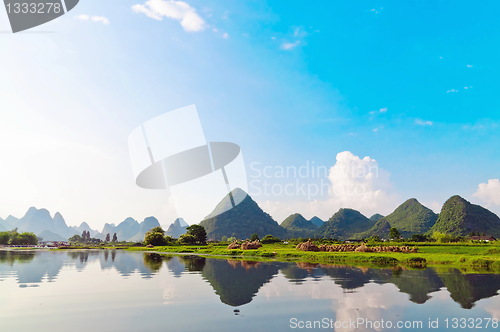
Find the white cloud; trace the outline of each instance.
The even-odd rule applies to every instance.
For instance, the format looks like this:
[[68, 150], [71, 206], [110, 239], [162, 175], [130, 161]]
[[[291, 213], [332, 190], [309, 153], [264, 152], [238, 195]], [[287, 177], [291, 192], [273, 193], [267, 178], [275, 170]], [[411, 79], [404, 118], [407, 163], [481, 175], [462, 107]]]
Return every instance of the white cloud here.
[[281, 44], [281, 49], [284, 50], [292, 50], [300, 44], [300, 41], [296, 40], [298, 41], [292, 42], [285, 42]]
[[371, 12], [375, 14], [379, 14], [380, 13], [383, 11], [383, 7], [379, 7], [381, 8], [373, 8], [369, 10]]
[[[294, 27], [291, 33], [287, 38], [282, 39], [280, 46], [282, 50], [290, 51], [296, 48], [297, 46], [301, 45], [305, 45], [305, 42], [304, 44], [305, 38], [310, 34], [302, 27]], [[276, 37], [271, 37], [272, 40], [276, 40]]]
[[433, 122], [432, 121], [417, 119], [415, 119], [415, 124], [416, 124], [420, 126], [432, 126], [433, 124]]
[[269, 201], [259, 202], [262, 208], [273, 216], [276, 220], [281, 221], [290, 214], [300, 212], [308, 219], [315, 215], [327, 219], [340, 208], [350, 208], [358, 210], [368, 217], [375, 213], [389, 214], [397, 205], [399, 197], [393, 191], [389, 172], [380, 168], [376, 160], [367, 156], [361, 158], [348, 151], [337, 153], [335, 164], [330, 169], [327, 177], [330, 185], [328, 198], [323, 200], [295, 201]]
[[450, 89], [445, 92], [447, 93], [456, 93], [460, 91], [457, 89]]
[[480, 199], [488, 204], [500, 206], [500, 179], [491, 179], [486, 183], [482, 183], [478, 185], [478, 189], [474, 194], [474, 196]]
[[387, 107], [384, 107], [377, 110], [371, 111], [368, 113], [371, 115], [375, 115], [380, 114], [387, 113], [388, 109]]
[[365, 211], [375, 212], [390, 201], [391, 197], [388, 193], [391, 189], [390, 175], [387, 171], [380, 169], [377, 161], [367, 156], [362, 159], [348, 151], [345, 151], [337, 154], [336, 163], [331, 169], [328, 177], [332, 186], [332, 199], [343, 207], [348, 207]]
[[162, 0], [149, 0], [142, 4], [137, 4], [132, 6], [133, 12], [142, 13], [156, 20], [161, 20], [165, 17], [179, 21], [184, 30], [190, 32], [195, 32], [204, 30], [206, 27], [206, 23], [198, 14], [195, 8], [191, 7], [188, 3], [182, 1]]
[[468, 64], [465, 66], [468, 68], [472, 68], [475, 66]]
[[225, 31], [222, 35], [223, 40], [224, 39], [227, 39], [231, 36], [226, 32]]
[[106, 25], [110, 24], [110, 23], [109, 19], [103, 16], [92, 16], [84, 14], [76, 16], [76, 19], [84, 21], [89, 21], [98, 22]]

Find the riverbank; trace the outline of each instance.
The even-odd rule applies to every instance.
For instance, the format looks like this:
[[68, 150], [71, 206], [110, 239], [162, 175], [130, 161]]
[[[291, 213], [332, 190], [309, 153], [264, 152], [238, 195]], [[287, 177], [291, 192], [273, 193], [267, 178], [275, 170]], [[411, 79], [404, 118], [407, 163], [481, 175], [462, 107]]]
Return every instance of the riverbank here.
[[[107, 250], [121, 250], [178, 254], [194, 254], [210, 256], [218, 258], [230, 258], [264, 261], [268, 260], [279, 261], [288, 261], [313, 263], [375, 266], [396, 266], [417, 267], [436, 266], [458, 268], [463, 271], [474, 272], [487, 272], [500, 273], [500, 246], [498, 242], [485, 244], [473, 243], [458, 244], [454, 243], [448, 244], [426, 243], [404, 243], [404, 246], [417, 247], [417, 253], [383, 252], [314, 252], [297, 250], [295, 244], [264, 244], [261, 248], [252, 250], [227, 249], [227, 243], [213, 243], [206, 245], [184, 245], [147, 247], [124, 243], [112, 245], [102, 245], [96, 246], [88, 245], [61, 247], [57, 249], [17, 248], [2, 248], [9, 250]], [[377, 243], [376, 245], [402, 245], [402, 243]]]
[[500, 244], [441, 244], [419, 243], [417, 253], [408, 253], [378, 252], [374, 253], [366, 252], [310, 252], [297, 250], [293, 244], [265, 244], [261, 248], [253, 250], [229, 250], [226, 245], [210, 244], [206, 246], [165, 246], [149, 248], [141, 247], [130, 247], [126, 250], [137, 251], [149, 251], [163, 253], [188, 253], [221, 256], [228, 256], [245, 259], [289, 261], [320, 263], [349, 264], [349, 263], [388, 266], [394, 266], [399, 265], [415, 267], [434, 266], [443, 266], [500, 272]]

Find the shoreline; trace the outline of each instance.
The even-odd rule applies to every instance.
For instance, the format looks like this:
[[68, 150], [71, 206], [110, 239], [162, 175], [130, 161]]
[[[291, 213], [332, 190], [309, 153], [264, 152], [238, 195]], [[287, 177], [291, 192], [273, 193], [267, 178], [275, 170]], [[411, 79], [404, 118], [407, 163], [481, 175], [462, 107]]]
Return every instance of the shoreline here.
[[127, 245], [105, 246], [93, 246], [49, 248], [38, 248], [0, 247], [0, 250], [11, 251], [84, 250], [120, 250], [149, 253], [180, 255], [199, 255], [223, 259], [235, 259], [269, 261], [298, 262], [328, 264], [340, 264], [349, 265], [353, 264], [377, 267], [394, 267], [398, 266], [410, 268], [441, 267], [449, 267], [467, 270], [495, 273], [500, 273], [500, 244], [470, 244], [466, 245], [454, 244], [441, 244], [423, 243], [418, 245], [418, 252], [414, 253], [376, 252], [318, 252], [297, 250], [293, 244], [264, 244], [262, 248], [249, 250], [233, 249], [227, 249], [226, 245], [221, 244], [172, 246], [159, 246], [151, 248]]

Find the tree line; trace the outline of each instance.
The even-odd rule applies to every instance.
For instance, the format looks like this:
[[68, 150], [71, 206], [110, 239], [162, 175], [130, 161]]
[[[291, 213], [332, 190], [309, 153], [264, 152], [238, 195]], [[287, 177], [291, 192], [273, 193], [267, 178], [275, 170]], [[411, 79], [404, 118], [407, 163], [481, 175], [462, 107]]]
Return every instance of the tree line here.
[[0, 245], [38, 245], [39, 240], [35, 234], [31, 232], [18, 233], [17, 228], [13, 230], [5, 232], [0, 232]]
[[[101, 243], [102, 241], [101, 239], [93, 238], [91, 236], [90, 231], [83, 230], [82, 235], [80, 235], [76, 234], [68, 239], [69, 242], [74, 243]], [[107, 233], [106, 237], [104, 242], [117, 242], [118, 240], [117, 235], [118, 234], [114, 233], [112, 239], [110, 233]]]

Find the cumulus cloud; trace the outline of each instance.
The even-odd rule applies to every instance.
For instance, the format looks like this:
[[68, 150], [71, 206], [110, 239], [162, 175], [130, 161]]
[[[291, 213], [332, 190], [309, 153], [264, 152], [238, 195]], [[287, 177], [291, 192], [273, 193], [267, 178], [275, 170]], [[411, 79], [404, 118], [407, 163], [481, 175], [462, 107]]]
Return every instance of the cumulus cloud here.
[[345, 151], [337, 154], [335, 165], [330, 170], [328, 178], [329, 178], [332, 188], [331, 192], [332, 200], [341, 206], [367, 211], [374, 212], [388, 203], [391, 199], [389, 192], [392, 187], [390, 180], [390, 174], [386, 171], [380, 168], [377, 161], [367, 156], [363, 158], [361, 158], [348, 151]]
[[478, 185], [478, 189], [474, 194], [474, 196], [491, 205], [496, 205], [500, 206], [500, 179], [491, 179], [486, 183], [482, 183]]
[[206, 23], [198, 14], [195, 8], [191, 7], [188, 3], [182, 1], [162, 0], [149, 0], [142, 4], [137, 4], [132, 6], [132, 10], [138, 13], [142, 13], [156, 20], [162, 20], [164, 17], [173, 19], [179, 22], [185, 31], [192, 32], [203, 31], [206, 27]]
[[76, 17], [78, 20], [87, 21], [91, 21], [101, 23], [106, 25], [110, 24], [110, 23], [109, 19], [103, 16], [92, 16], [84, 14], [76, 16]]
[[432, 121], [417, 119], [415, 119], [415, 124], [416, 124], [420, 126], [432, 126], [433, 124], [433, 122]]
[[445, 92], [447, 93], [456, 93], [460, 91], [457, 89], [450, 89]]
[[329, 168], [327, 176], [329, 187], [328, 194], [325, 199], [316, 199], [288, 201], [276, 200], [267, 200], [259, 203], [264, 210], [280, 221], [292, 213], [300, 212], [307, 218], [318, 216], [324, 219], [328, 218], [340, 208], [350, 208], [358, 210], [367, 216], [377, 213], [388, 214], [396, 207], [399, 199], [398, 195], [394, 192], [390, 178], [390, 173], [380, 167], [376, 160], [368, 156], [361, 158], [348, 151], [337, 153], [335, 164]]

